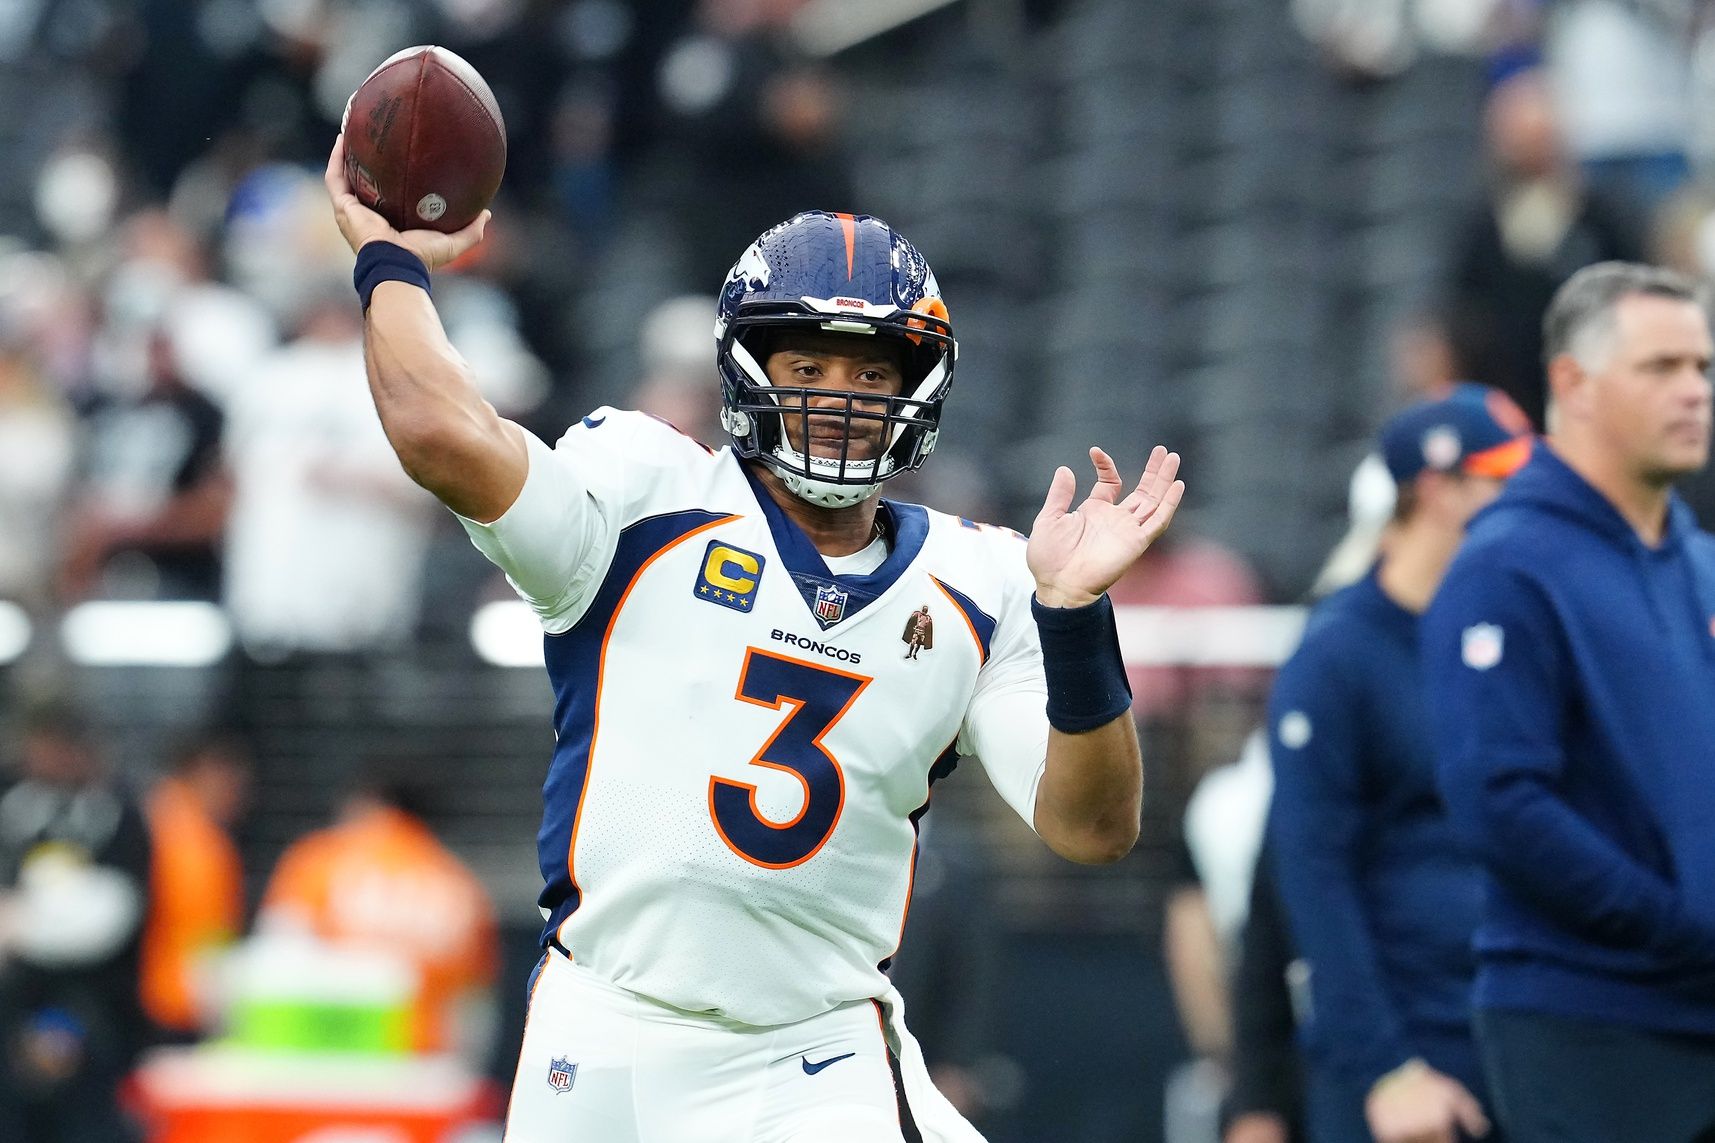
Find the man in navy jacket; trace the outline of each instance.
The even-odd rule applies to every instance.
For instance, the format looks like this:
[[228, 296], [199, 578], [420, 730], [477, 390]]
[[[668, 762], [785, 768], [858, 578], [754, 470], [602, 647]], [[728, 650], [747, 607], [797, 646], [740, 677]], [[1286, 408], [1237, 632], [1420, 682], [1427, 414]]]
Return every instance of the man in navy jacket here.
[[1684, 1143], [1715, 1129], [1715, 540], [1699, 530], [1670, 485], [1706, 463], [1711, 431], [1711, 333], [1696, 288], [1677, 273], [1609, 262], [1579, 272], [1558, 292], [1544, 320], [1550, 399], [1547, 444], [1478, 519], [1424, 622], [1424, 652], [1440, 784], [1457, 833], [1480, 854], [1490, 882], [1476, 939], [1475, 1023], [1498, 1116], [1515, 1143], [1631, 1140]]
[[1529, 421], [1498, 391], [1467, 383], [1443, 399], [1418, 404], [1393, 418], [1381, 434], [1381, 454], [1400, 492], [1383, 558], [1364, 579], [1326, 599], [1317, 609], [1296, 654], [1282, 668], [1269, 704], [1275, 785], [1269, 832], [1280, 896], [1305, 973], [1299, 1008], [1311, 1137], [1319, 1143], [1416, 1143], [1485, 1133], [1481, 1071], [1470, 1028], [1471, 940], [1480, 907], [1481, 871], [1472, 854], [1454, 839], [1436, 790], [1420, 667], [1419, 620], [1460, 544], [1466, 524], [1530, 455]]

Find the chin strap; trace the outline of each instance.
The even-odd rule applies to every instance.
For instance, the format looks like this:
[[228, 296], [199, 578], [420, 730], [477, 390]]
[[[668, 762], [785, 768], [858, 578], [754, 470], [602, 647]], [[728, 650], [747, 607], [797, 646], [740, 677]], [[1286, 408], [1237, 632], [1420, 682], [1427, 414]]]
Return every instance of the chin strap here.
[[850, 507], [866, 500], [878, 490], [881, 485], [874, 483], [859, 485], [835, 484], [776, 469], [788, 490], [802, 500], [821, 507], [834, 508]]

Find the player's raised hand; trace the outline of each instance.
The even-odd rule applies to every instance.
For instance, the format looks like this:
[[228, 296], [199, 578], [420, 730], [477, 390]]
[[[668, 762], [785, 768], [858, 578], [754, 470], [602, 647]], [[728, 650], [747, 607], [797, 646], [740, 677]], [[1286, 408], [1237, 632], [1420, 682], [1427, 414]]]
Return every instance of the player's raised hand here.
[[432, 270], [451, 262], [481, 242], [492, 212], [485, 210], [469, 225], [455, 233], [445, 234], [427, 229], [397, 230], [378, 213], [363, 204], [349, 186], [346, 172], [344, 138], [342, 133], [335, 141], [324, 176], [337, 224], [343, 236], [354, 252], [369, 241], [380, 240], [391, 242], [410, 250]]
[[1037, 598], [1046, 606], [1080, 606], [1092, 602], [1107, 590], [1169, 525], [1183, 497], [1184, 483], [1177, 479], [1180, 456], [1159, 445], [1153, 449], [1137, 487], [1122, 499], [1122, 479], [1110, 456], [1097, 447], [1089, 450], [1097, 482], [1083, 503], [1072, 509], [1077, 479], [1068, 467], [1057, 468], [1044, 504], [1034, 524], [1027, 547], [1027, 563], [1037, 582]]

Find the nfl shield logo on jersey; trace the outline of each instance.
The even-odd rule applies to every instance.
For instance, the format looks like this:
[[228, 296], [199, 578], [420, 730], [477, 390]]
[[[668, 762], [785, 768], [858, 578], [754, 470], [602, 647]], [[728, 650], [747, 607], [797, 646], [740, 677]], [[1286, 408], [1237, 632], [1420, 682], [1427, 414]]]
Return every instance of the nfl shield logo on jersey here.
[[1493, 623], [1479, 623], [1464, 630], [1462, 637], [1462, 657], [1465, 665], [1475, 670], [1487, 671], [1501, 662], [1504, 651], [1504, 630]]
[[815, 617], [825, 627], [838, 622], [842, 619], [850, 593], [832, 585], [817, 585], [814, 606]]
[[563, 1093], [570, 1090], [575, 1079], [577, 1065], [562, 1057], [557, 1057], [551, 1060], [547, 1080], [551, 1089], [558, 1093]]

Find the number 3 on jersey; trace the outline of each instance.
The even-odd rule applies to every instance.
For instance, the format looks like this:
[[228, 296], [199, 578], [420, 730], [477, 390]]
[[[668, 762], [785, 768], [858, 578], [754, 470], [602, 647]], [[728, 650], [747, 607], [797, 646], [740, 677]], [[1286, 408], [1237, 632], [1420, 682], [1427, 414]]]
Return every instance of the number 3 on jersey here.
[[772, 869], [790, 869], [808, 860], [828, 841], [842, 813], [845, 793], [843, 771], [821, 742], [871, 680], [864, 677], [750, 648], [747, 652], [735, 698], [776, 711], [788, 706], [790, 713], [752, 759], [750, 764], [793, 774], [804, 787], [803, 806], [792, 820], [778, 823], [761, 814], [756, 802], [757, 786], [716, 776], [710, 778], [709, 808], [717, 832], [735, 853], [753, 864]]

